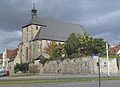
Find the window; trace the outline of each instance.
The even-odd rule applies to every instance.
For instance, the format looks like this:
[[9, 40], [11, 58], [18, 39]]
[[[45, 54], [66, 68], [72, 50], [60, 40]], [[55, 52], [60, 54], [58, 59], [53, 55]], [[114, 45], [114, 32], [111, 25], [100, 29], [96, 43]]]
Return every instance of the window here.
[[104, 67], [108, 66], [107, 65], [106, 61], [105, 63], [104, 61]]
[[31, 39], [33, 39], [33, 36], [31, 36]]
[[28, 32], [28, 28], [27, 26], [27, 30]]
[[22, 50], [21, 48], [21, 52], [22, 54]]
[[28, 60], [28, 47], [26, 47], [26, 60]]
[[39, 48], [39, 43], [38, 46]]
[[26, 41], [28, 41], [28, 32], [26, 35]]
[[38, 30], [38, 26], [36, 26], [36, 30]]
[[85, 62], [85, 66], [87, 66], [87, 62]]

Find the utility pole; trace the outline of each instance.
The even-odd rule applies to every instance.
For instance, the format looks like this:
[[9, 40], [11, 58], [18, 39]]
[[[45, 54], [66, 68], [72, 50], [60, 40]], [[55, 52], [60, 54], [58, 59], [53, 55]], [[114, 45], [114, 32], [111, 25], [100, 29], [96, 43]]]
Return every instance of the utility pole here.
[[101, 80], [100, 69], [100, 57], [98, 55], [98, 66], [99, 78], [99, 87], [101, 87]]
[[101, 55], [97, 54], [96, 55], [96, 56], [98, 60], [97, 64], [98, 68], [98, 74], [99, 78], [98, 76], [98, 82], [99, 82], [98, 86], [101, 87], [101, 77], [100, 73], [101, 75], [100, 70], [100, 65], [101, 67], [100, 62], [100, 57], [99, 56]]
[[108, 43], [106, 43], [106, 50], [107, 62], [107, 75], [109, 78], [110, 75], [109, 66], [109, 62], [108, 49]]

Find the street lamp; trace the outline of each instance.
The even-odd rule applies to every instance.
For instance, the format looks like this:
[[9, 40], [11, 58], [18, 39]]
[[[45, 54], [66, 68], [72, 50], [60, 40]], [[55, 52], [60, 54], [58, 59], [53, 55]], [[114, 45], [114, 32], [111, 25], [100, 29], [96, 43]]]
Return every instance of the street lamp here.
[[100, 58], [98, 53], [98, 65], [97, 63], [98, 67], [99, 79], [99, 87], [101, 87], [101, 81], [100, 77], [101, 79], [100, 70]]
[[100, 59], [99, 54], [95, 54], [95, 56], [96, 56], [98, 60], [97, 64], [98, 68], [98, 73], [99, 83], [99, 87], [101, 87], [101, 81], [100, 77], [101, 79], [100, 70]]
[[108, 50], [108, 43], [106, 43], [106, 50], [107, 62], [107, 72], [108, 78], [110, 75], [109, 65], [109, 61]]
[[99, 82], [98, 86], [101, 87], [101, 80], [100, 67], [100, 57], [98, 56], [100, 56], [99, 52], [96, 51], [94, 54], [96, 56], [98, 60], [97, 64], [98, 68], [98, 72], [99, 76], [98, 79], [99, 77]]

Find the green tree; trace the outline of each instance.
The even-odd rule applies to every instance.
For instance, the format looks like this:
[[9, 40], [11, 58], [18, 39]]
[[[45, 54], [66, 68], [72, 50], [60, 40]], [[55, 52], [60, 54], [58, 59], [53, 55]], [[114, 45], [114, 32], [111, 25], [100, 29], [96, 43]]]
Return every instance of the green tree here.
[[29, 63], [23, 63], [21, 69], [21, 70], [23, 73], [27, 73], [29, 70]]
[[18, 64], [18, 62], [14, 68], [14, 72], [17, 73], [19, 71], [23, 72], [24, 73], [28, 72], [29, 70], [29, 64], [28, 63], [24, 63]]
[[50, 60], [53, 60], [60, 59], [62, 56], [64, 50], [63, 46], [65, 45], [58, 43], [58, 45], [55, 41], [51, 41], [53, 42], [47, 43], [47, 47], [46, 45], [44, 49], [45, 50], [45, 54], [46, 53], [50, 56]]
[[18, 71], [22, 71], [21, 70], [22, 65], [17, 63], [14, 68], [14, 72], [17, 73]]
[[84, 36], [79, 36], [78, 40], [79, 38], [79, 45], [78, 52], [80, 55], [78, 56], [86, 56], [91, 55], [92, 52], [91, 48], [92, 50], [93, 39], [90, 35], [86, 34], [82, 35]]
[[50, 59], [50, 60], [54, 60], [56, 58], [57, 52], [56, 53], [57, 47], [57, 43], [54, 41], [51, 42], [46, 44], [48, 45], [44, 47], [45, 54], [46, 53], [49, 55]]
[[65, 42], [65, 51], [67, 55], [66, 56], [71, 59], [71, 58], [78, 57], [78, 54], [77, 54], [79, 46], [80, 46], [79, 39], [78, 40], [79, 36], [80, 35], [73, 33], [71, 34], [70, 35]]
[[93, 39], [92, 50], [94, 52], [99, 52], [100, 54], [100, 56], [102, 56], [106, 54], [106, 43], [103, 38], [95, 38]]
[[94, 38], [87, 34], [85, 34], [82, 36], [81, 36], [78, 34], [72, 33], [68, 38], [65, 43], [65, 51], [67, 55], [67, 57], [71, 59], [72, 58], [84, 56], [89, 56], [96, 52], [97, 53], [98, 51], [101, 55], [105, 54], [105, 47], [106, 41], [105, 43], [104, 39], [100, 38]]

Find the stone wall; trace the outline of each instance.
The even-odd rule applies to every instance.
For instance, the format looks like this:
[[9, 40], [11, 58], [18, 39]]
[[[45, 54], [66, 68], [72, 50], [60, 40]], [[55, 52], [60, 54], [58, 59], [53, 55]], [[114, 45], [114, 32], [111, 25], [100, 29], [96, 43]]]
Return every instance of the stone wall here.
[[9, 61], [8, 64], [9, 68], [8, 66], [9, 70], [8, 68], [9, 72], [9, 76], [13, 76], [14, 72], [14, 61]]
[[[75, 58], [71, 60], [69, 59], [63, 60], [65, 61], [60, 61], [59, 64], [55, 61], [51, 61], [47, 63], [43, 66], [42, 64], [34, 64], [34, 68], [36, 72], [41, 73], [48, 73], [53, 74], [57, 73], [62, 74], [89, 74], [87, 73], [92, 74], [97, 74], [98, 72], [98, 67], [97, 65], [98, 59], [94, 59], [91, 57], [83, 57], [81, 58]], [[118, 73], [117, 65], [116, 60], [116, 58], [112, 58], [114, 59], [110, 59], [110, 73]], [[107, 69], [106, 60], [105, 58], [101, 58], [100, 60], [101, 66], [101, 73], [103, 73], [107, 74]]]

